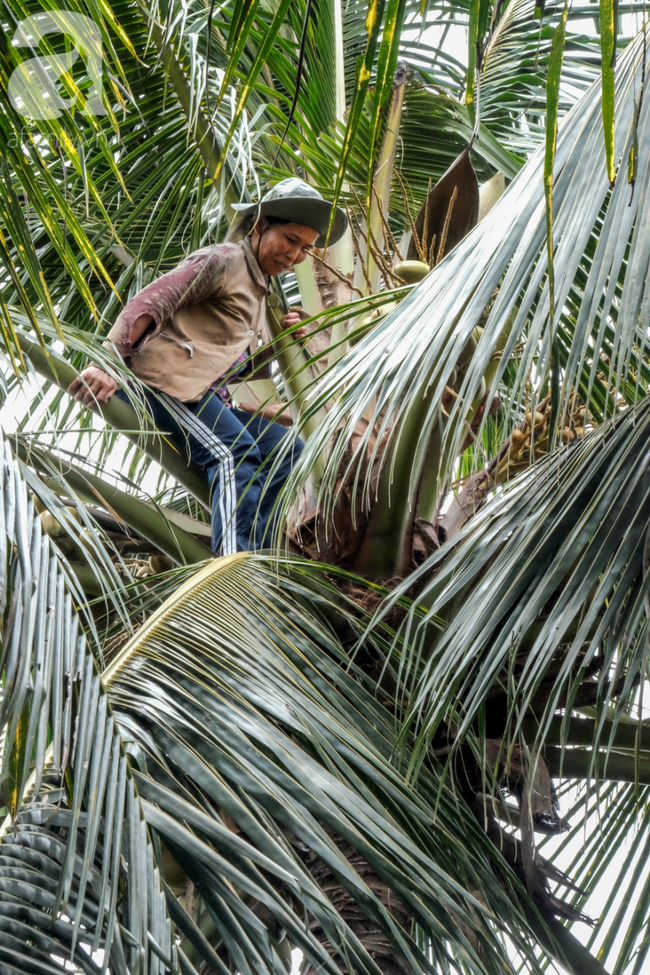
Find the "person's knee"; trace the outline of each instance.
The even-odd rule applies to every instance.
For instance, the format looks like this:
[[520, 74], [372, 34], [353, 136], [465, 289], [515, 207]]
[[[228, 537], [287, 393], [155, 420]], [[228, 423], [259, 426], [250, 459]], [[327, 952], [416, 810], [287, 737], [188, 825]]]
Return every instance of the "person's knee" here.
[[254, 479], [262, 463], [260, 451], [250, 438], [246, 439], [242, 437], [233, 442], [225, 444], [222, 440], [219, 451], [214, 451], [208, 461], [203, 466], [205, 472], [212, 487], [221, 474], [228, 481], [234, 479], [238, 485], [242, 485]]
[[249, 432], [243, 429], [225, 446], [236, 465], [246, 465], [258, 468], [262, 460], [260, 451], [258, 446]]

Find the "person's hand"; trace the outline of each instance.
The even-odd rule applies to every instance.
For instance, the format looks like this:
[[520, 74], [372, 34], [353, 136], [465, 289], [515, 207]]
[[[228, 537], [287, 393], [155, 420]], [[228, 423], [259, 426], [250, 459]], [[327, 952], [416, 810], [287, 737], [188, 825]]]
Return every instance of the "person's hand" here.
[[[281, 325], [286, 329], [296, 325], [302, 320], [301, 314], [297, 311], [291, 311], [284, 315], [281, 321]], [[299, 327], [292, 334], [292, 339], [304, 339], [307, 334], [307, 329], [304, 327]]]
[[118, 382], [97, 366], [92, 365], [87, 368], [76, 378], [70, 384], [67, 391], [69, 395], [74, 397], [76, 401], [90, 408], [109, 401], [120, 387]]

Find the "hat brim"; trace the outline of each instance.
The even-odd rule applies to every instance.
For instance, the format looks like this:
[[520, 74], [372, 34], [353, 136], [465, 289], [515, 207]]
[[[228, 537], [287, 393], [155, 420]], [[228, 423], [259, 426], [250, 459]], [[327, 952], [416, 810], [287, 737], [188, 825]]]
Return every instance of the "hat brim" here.
[[341, 208], [336, 207], [333, 223], [328, 239], [327, 234], [332, 207], [329, 201], [306, 197], [287, 197], [261, 202], [257, 204], [236, 204], [231, 207], [244, 215], [274, 216], [312, 228], [320, 234], [314, 245], [322, 249], [326, 242], [333, 244], [343, 236], [348, 224], [347, 216]]

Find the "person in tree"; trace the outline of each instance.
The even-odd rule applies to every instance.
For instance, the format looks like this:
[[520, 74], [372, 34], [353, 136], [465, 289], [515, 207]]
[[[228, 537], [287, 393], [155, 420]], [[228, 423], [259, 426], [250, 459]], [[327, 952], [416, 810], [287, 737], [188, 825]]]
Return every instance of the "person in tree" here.
[[[106, 341], [119, 352], [143, 386], [157, 428], [204, 470], [212, 491], [212, 550], [223, 555], [255, 549], [269, 542], [277, 496], [303, 446], [298, 439], [269, 477], [273, 455], [287, 431], [284, 426], [232, 406], [226, 384], [240, 368], [238, 379], [253, 373], [259, 377], [263, 354], [256, 351], [261, 343], [267, 345], [266, 304], [271, 278], [304, 261], [310, 250], [338, 240], [347, 228], [346, 214], [337, 206], [332, 218], [332, 206], [318, 191], [296, 177], [280, 181], [256, 204], [235, 206], [241, 213], [226, 242], [192, 252], [176, 268], [145, 287], [124, 306]], [[115, 394], [127, 400], [128, 395], [111, 376], [92, 364], [71, 383], [68, 392], [87, 407], [106, 402]], [[293, 310], [281, 320], [285, 328], [297, 325], [301, 315]], [[304, 338], [305, 330], [299, 327], [293, 334], [298, 339]]]

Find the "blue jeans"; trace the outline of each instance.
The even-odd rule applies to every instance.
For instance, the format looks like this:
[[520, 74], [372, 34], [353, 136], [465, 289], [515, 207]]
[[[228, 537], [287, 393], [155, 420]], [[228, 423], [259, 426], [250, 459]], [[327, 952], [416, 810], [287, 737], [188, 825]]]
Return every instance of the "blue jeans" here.
[[[163, 392], [151, 390], [146, 394], [157, 429], [168, 436], [174, 445], [205, 472], [211, 491], [212, 521], [212, 550], [217, 554], [226, 555], [256, 549], [271, 542], [276, 512], [275, 507], [278, 495], [303, 447], [301, 440], [295, 440], [291, 451], [285, 455], [269, 480], [269, 474], [280, 443], [287, 434], [287, 429], [281, 425], [234, 408], [228, 408], [211, 390], [197, 403], [185, 403]], [[128, 395], [121, 389], [116, 395], [128, 401]]]

